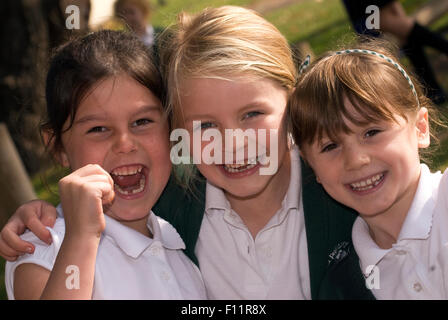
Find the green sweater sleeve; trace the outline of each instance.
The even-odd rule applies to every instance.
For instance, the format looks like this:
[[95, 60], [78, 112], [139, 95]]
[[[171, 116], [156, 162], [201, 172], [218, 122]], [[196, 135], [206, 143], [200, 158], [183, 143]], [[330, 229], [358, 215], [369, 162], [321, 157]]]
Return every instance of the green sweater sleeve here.
[[197, 180], [194, 185], [194, 194], [178, 185], [174, 176], [171, 176], [169, 181], [164, 191], [153, 209], [154, 213], [169, 222], [174, 226], [186, 245], [185, 254], [198, 266], [198, 261], [195, 255], [194, 250], [198, 237], [200, 228], [202, 221], [205, 208], [205, 180], [201, 179]]

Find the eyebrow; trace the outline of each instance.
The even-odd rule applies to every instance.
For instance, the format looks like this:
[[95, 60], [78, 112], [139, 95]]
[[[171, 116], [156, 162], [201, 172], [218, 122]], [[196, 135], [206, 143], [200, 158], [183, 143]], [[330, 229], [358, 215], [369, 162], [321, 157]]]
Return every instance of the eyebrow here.
[[[87, 123], [93, 121], [103, 121], [107, 119], [104, 112], [100, 114], [96, 113], [97, 114], [89, 114], [80, 118], [75, 121], [74, 120], [74, 124], [80, 124]], [[158, 105], [145, 105], [141, 107], [138, 108], [140, 109], [131, 115], [133, 116], [137, 116], [141, 114], [158, 111], [156, 112], [162, 112], [161, 107]]]
[[[263, 108], [270, 107], [270, 105], [262, 101], [257, 101], [249, 103], [238, 109], [238, 112], [243, 112], [249, 109], [258, 108]], [[187, 117], [186, 117], [184, 121], [186, 122], [199, 119], [206, 118], [212, 118], [212, 116], [206, 113], [202, 114], [194, 114]]]

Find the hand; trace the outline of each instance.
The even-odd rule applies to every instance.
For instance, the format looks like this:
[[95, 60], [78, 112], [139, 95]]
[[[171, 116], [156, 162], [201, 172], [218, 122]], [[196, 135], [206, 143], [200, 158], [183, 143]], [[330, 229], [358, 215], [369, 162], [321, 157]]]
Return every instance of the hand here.
[[47, 202], [40, 200], [32, 200], [19, 207], [5, 225], [0, 233], [0, 255], [8, 261], [15, 261], [17, 257], [26, 253], [33, 253], [35, 248], [33, 244], [23, 240], [19, 236], [28, 228], [40, 239], [45, 242], [50, 244], [52, 240], [51, 235], [46, 226], [52, 227], [54, 225], [57, 215], [55, 207]]
[[64, 214], [66, 229], [66, 235], [78, 237], [94, 236], [98, 239], [105, 227], [104, 208], [110, 206], [113, 202], [115, 196], [114, 189], [114, 182], [108, 172], [98, 165], [91, 165], [89, 164], [73, 172], [59, 181], [59, 185], [60, 197]]

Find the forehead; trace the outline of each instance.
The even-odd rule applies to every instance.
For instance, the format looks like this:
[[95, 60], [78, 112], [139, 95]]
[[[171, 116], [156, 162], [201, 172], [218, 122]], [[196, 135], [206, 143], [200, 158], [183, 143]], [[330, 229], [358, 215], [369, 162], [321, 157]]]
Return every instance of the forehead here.
[[284, 111], [286, 106], [287, 90], [282, 87], [271, 80], [254, 78], [249, 80], [238, 78], [192, 78], [183, 80], [179, 90], [179, 95], [180, 103], [183, 113], [187, 114], [204, 111], [212, 112], [219, 111], [229, 111], [236, 110], [252, 105], [264, 105], [268, 107]]
[[145, 106], [157, 106], [161, 109], [161, 104], [158, 98], [147, 88], [134, 79], [128, 76], [120, 75], [121, 76], [107, 78], [99, 82], [92, 87], [81, 102], [77, 111], [77, 116], [87, 113], [100, 111], [110, 113], [129, 111]]

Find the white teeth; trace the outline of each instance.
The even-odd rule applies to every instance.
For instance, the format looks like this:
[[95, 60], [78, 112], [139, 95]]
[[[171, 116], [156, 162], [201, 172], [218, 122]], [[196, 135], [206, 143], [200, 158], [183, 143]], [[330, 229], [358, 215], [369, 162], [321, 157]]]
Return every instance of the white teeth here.
[[128, 175], [133, 175], [137, 173], [141, 172], [141, 171], [143, 167], [141, 166], [130, 166], [128, 167], [123, 167], [115, 169], [111, 172], [112, 174], [117, 175], [123, 175], [121, 176]]
[[368, 190], [374, 187], [380, 183], [384, 176], [384, 174], [378, 174], [376, 175], [363, 181], [360, 181], [355, 183], [351, 183], [350, 185], [353, 190], [357, 191], [361, 191]]
[[251, 169], [252, 168], [256, 166], [256, 164], [250, 164], [246, 165], [224, 165], [224, 169], [228, 172], [233, 173], [240, 172]]
[[121, 193], [122, 194], [126, 195], [135, 194], [140, 192], [144, 190], [145, 186], [145, 182], [146, 180], [144, 175], [142, 175], [142, 179], [141, 177], [139, 184], [141, 185], [138, 188], [131, 191], [122, 190], [119, 185], [115, 184], [114, 183], [115, 190]]
[[224, 164], [224, 169], [228, 172], [234, 173], [237, 172], [241, 172], [252, 168], [256, 166], [259, 161], [264, 155], [262, 155], [255, 158], [249, 159], [248, 159], [246, 163], [240, 164]]

